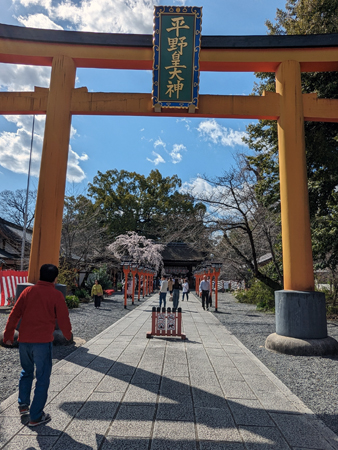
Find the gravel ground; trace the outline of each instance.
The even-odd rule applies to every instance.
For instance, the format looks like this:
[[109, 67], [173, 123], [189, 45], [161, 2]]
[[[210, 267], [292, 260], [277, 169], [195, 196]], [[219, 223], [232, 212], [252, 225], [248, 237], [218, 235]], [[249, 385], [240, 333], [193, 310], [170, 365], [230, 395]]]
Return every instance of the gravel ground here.
[[[275, 315], [256, 311], [256, 306], [238, 303], [232, 295], [220, 293], [218, 303], [218, 312], [214, 314], [249, 350], [297, 396], [329, 427], [338, 435], [338, 357], [298, 357], [274, 353], [265, 349], [265, 340], [268, 335], [275, 332]], [[328, 335], [338, 340], [338, 321], [328, 321]]]
[[[274, 315], [256, 311], [255, 306], [238, 303], [232, 295], [219, 293], [219, 299], [218, 312], [213, 314], [260, 360], [329, 427], [338, 435], [338, 357], [297, 357], [273, 353], [266, 350], [264, 346], [266, 337], [275, 331]], [[102, 331], [125, 315], [132, 309], [136, 307], [138, 302], [136, 302], [134, 307], [123, 308], [123, 295], [116, 295], [104, 301], [100, 310], [95, 310], [93, 304], [81, 304], [79, 309], [70, 310], [70, 314], [74, 336], [88, 341]], [[20, 367], [18, 350], [0, 347], [0, 403], [17, 390]], [[76, 349], [75, 345], [74, 346], [54, 347], [54, 363], [58, 361]], [[328, 334], [338, 340], [338, 321], [328, 321]], [[8, 316], [8, 311], [0, 309], [0, 329], [4, 329]]]
[[[86, 304], [82, 303], [79, 308], [69, 310], [73, 333], [74, 337], [78, 337], [87, 341], [91, 339], [124, 316], [137, 306], [138, 302], [135, 302], [135, 306], [129, 305], [131, 299], [128, 299], [128, 303], [127, 310], [123, 308], [123, 294], [116, 294], [102, 301], [100, 309], [95, 309], [93, 303]], [[0, 346], [0, 403], [18, 389], [18, 381], [21, 369], [19, 357], [18, 349], [11, 349]], [[54, 346], [53, 351], [53, 365], [77, 349], [76, 345], [70, 345], [68, 346]], [[0, 308], [0, 331], [4, 330], [10, 311], [6, 308]]]

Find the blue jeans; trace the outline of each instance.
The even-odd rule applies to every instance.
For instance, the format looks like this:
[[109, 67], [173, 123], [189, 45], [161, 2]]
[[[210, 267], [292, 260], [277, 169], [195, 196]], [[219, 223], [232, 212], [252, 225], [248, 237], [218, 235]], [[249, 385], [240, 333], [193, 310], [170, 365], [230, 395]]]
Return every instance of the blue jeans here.
[[173, 289], [173, 308], [177, 309], [178, 308], [179, 300], [179, 289]]
[[33, 379], [34, 377], [34, 364], [36, 367], [36, 382], [33, 401], [30, 407], [30, 419], [33, 421], [37, 421], [41, 417], [47, 398], [51, 372], [52, 368], [52, 342], [48, 343], [19, 343], [19, 347], [20, 361], [22, 369], [19, 381], [19, 394], [18, 401], [19, 405], [30, 405], [30, 397]]
[[182, 295], [182, 301], [184, 301], [184, 297], [186, 296], [187, 300], [187, 302], [189, 297], [188, 292], [183, 292]]
[[159, 305], [159, 306], [161, 310], [162, 300], [163, 302], [163, 307], [166, 308], [166, 292], [160, 292]]

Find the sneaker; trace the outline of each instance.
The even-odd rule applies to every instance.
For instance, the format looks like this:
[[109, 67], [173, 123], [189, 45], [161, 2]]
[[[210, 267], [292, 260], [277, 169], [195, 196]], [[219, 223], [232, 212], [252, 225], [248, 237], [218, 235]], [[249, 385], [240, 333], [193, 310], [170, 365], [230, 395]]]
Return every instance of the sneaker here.
[[209, 308], [207, 308], [207, 311], [209, 311]]
[[28, 415], [29, 413], [29, 406], [27, 405], [19, 405], [19, 409], [20, 415]]
[[39, 425], [45, 423], [49, 422], [51, 420], [51, 416], [49, 414], [43, 413], [39, 420], [33, 421], [31, 420], [28, 424], [29, 427], [34, 427]]

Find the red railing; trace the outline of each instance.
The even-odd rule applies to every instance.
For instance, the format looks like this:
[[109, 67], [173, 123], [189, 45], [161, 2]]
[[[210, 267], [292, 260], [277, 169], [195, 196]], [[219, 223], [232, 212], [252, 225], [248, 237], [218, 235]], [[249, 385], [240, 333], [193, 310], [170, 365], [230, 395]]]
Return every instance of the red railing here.
[[172, 336], [181, 337], [182, 340], [186, 339], [186, 335], [182, 331], [182, 311], [180, 307], [177, 310], [169, 308], [166, 310], [164, 307], [161, 311], [160, 308], [152, 307], [152, 330], [146, 334], [147, 339], [153, 336]]
[[18, 283], [27, 283], [28, 277], [28, 271], [23, 271], [7, 270], [5, 271], [0, 271], [0, 306], [5, 306], [9, 305], [8, 298], [15, 298], [16, 288]]

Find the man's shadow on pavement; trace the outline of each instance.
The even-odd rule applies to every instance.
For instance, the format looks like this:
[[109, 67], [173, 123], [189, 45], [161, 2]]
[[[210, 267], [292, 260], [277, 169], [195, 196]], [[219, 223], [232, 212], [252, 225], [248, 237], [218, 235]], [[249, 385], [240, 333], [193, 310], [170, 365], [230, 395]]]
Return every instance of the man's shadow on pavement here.
[[[202, 431], [199, 440], [209, 442], [202, 445], [203, 449], [212, 448], [212, 444], [218, 446], [223, 442], [229, 450], [244, 450], [243, 441], [236, 429], [240, 428], [242, 434], [255, 435], [260, 437], [255, 442], [255, 449], [290, 449], [289, 445], [297, 447], [310, 447], [314, 445], [321, 449], [321, 438], [316, 428], [304, 419], [304, 415], [298, 412], [263, 408], [253, 393], [249, 399], [231, 400], [198, 387], [191, 387], [187, 384], [150, 371], [89, 353], [87, 348], [82, 347], [68, 357], [67, 361], [99, 372], [114, 379], [123, 381], [154, 394], [155, 398], [159, 395], [172, 401], [171, 403], [161, 402], [123, 402], [123, 416], [119, 415], [122, 403], [109, 401], [72, 401], [62, 402], [59, 408], [77, 420], [105, 420], [111, 424], [115, 421], [159, 421], [180, 423], [188, 422], [195, 423]], [[161, 442], [155, 435], [156, 446], [159, 450], [170, 448], [170, 444], [178, 448], [194, 448], [195, 440], [175, 441], [175, 436]], [[119, 448], [117, 444], [128, 443], [129, 438], [108, 436], [110, 440], [101, 449]], [[37, 434], [43, 436], [50, 435], [50, 425], [38, 427]], [[100, 388], [100, 383], [104, 382], [104, 376], [95, 391], [102, 394], [112, 392], [107, 388]], [[230, 438], [221, 440], [224, 434], [238, 434], [238, 439]], [[143, 414], [144, 407], [153, 408], [153, 415]], [[74, 441], [74, 448], [92, 448]], [[211, 429], [213, 433], [219, 434], [221, 439], [217, 440], [209, 435]], [[61, 439], [75, 440], [64, 432]], [[62, 374], [62, 366], [56, 373]], [[284, 437], [291, 441], [287, 444]], [[301, 443], [297, 436], [302, 436]], [[149, 442], [141, 439], [140, 442]]]

